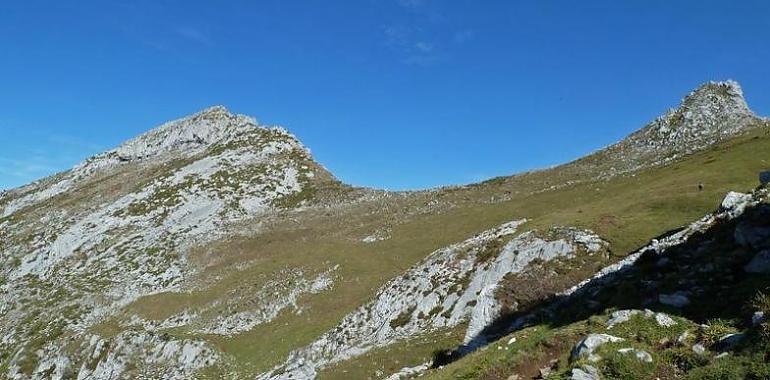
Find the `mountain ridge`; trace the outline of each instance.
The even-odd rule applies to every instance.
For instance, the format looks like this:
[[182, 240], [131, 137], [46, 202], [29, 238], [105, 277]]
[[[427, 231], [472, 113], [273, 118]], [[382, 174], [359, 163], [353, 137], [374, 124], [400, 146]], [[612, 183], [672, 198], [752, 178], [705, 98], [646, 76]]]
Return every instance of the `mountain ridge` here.
[[[98, 379], [137, 375], [176, 378], [202, 377], [271, 378], [285, 368], [304, 376], [322, 378], [342, 364], [356, 363], [400, 343], [407, 347], [423, 333], [442, 334], [454, 344], [465, 342], [497, 316], [541, 297], [565, 289], [592, 275], [595, 266], [613, 263], [639, 243], [703, 214], [715, 196], [750, 182], [746, 174], [763, 164], [746, 156], [766, 148], [759, 118], [741, 116], [724, 140], [694, 139], [697, 148], [670, 161], [690, 168], [681, 173], [672, 165], [639, 160], [630, 176], [616, 169], [604, 178], [597, 174], [618, 163], [596, 156], [548, 170], [466, 187], [410, 192], [392, 192], [355, 188], [341, 183], [316, 162], [297, 138], [281, 128], [258, 128], [253, 120], [216, 106], [160, 126], [128, 142], [121, 158], [116, 147], [70, 170], [0, 197], [0, 370], [13, 379], [41, 379], [52, 373]], [[502, 293], [531, 283], [533, 277], [553, 283], [527, 295]], [[700, 181], [709, 185], [701, 191], [695, 185]], [[472, 302], [477, 290], [484, 296]]]

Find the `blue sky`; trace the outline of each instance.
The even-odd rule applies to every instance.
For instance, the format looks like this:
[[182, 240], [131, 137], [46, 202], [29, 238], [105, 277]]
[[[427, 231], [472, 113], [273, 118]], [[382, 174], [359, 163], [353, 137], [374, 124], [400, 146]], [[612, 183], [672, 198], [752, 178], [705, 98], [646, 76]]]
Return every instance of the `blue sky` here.
[[740, 81], [754, 111], [770, 116], [770, 1], [614, 1], [503, 1], [437, 0], [177, 1], [155, 0], [115, 1], [64, 1], [8, 0], [0, 5], [0, 188], [14, 187], [63, 169], [166, 121], [221, 103], [234, 112], [254, 115], [262, 123], [284, 125], [309, 146], [318, 160], [347, 183], [393, 189], [409, 189], [470, 182], [568, 161], [622, 138], [678, 102], [680, 98], [705, 80], [730, 78]]

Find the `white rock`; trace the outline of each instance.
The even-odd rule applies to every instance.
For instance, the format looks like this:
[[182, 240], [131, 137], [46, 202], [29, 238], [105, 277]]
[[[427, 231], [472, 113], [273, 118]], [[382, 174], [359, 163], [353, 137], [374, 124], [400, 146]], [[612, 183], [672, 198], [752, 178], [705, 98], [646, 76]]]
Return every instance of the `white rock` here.
[[677, 322], [672, 318], [668, 315], [664, 313], [656, 313], [655, 316], [656, 321], [660, 326], [665, 327], [671, 327], [677, 325]]
[[737, 192], [731, 191], [724, 197], [721, 203], [721, 210], [727, 212], [732, 218], [742, 213], [751, 200], [752, 199], [751, 195]]
[[584, 365], [580, 368], [576, 368], [572, 369], [570, 380], [600, 380], [601, 378], [599, 372], [595, 367], [588, 365]]
[[625, 339], [606, 334], [590, 334], [578, 342], [573, 349], [571, 355], [571, 360], [576, 360], [582, 358], [588, 358], [589, 361], [597, 361], [601, 358], [594, 354], [595, 350], [599, 348], [600, 346], [608, 343], [612, 343], [624, 341]]
[[633, 348], [622, 348], [618, 350], [618, 352], [624, 354], [633, 354], [639, 360], [643, 362], [650, 363], [654, 362], [653, 361], [652, 355], [647, 352], [642, 350], [638, 350]]
[[620, 310], [612, 313], [607, 323], [607, 330], [611, 329], [618, 324], [626, 322], [630, 320], [632, 316], [639, 314], [641, 312], [638, 310]]
[[386, 378], [386, 380], [398, 380], [420, 374], [428, 370], [432, 366], [432, 362], [427, 362], [420, 365], [413, 367], [407, 367], [403, 368], [398, 372], [393, 374]]

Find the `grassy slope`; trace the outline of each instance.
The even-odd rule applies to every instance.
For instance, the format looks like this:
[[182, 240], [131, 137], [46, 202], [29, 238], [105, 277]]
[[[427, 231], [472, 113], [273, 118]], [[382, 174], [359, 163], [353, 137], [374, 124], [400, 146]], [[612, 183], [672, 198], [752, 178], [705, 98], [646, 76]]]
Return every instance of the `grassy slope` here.
[[[623, 256], [656, 236], [699, 218], [714, 208], [728, 190], [747, 190], [756, 186], [756, 174], [768, 165], [763, 158], [770, 154], [770, 138], [765, 131], [757, 131], [750, 135], [744, 136], [688, 158], [676, 164], [643, 172], [631, 177], [619, 178], [603, 183], [590, 183], [513, 200], [504, 204], [481, 206], [454, 211], [440, 217], [446, 223], [463, 222], [470, 223], [493, 219], [492, 224], [522, 216], [533, 219], [527, 227], [557, 225], [573, 225], [592, 229], [611, 242], [614, 255]], [[399, 360], [404, 366], [420, 364], [432, 353], [425, 343], [413, 348], [408, 344], [383, 358], [373, 354], [331, 368], [324, 374], [330, 378], [341, 372], [354, 373], [361, 378], [371, 376], [376, 368], [380, 368], [389, 361]], [[432, 350], [446, 347], [446, 340], [440, 339], [433, 345]], [[698, 183], [704, 183], [704, 190], [698, 191]]]
[[[298, 267], [312, 273], [340, 264], [333, 290], [300, 300], [306, 309], [301, 315], [286, 311], [273, 321], [233, 338], [205, 337], [234, 359], [234, 367], [243, 375], [251, 375], [282, 362], [291, 349], [307, 344], [373, 295], [380, 285], [423, 258], [432, 251], [509, 220], [525, 217], [532, 221], [530, 226], [571, 225], [592, 228], [613, 244], [613, 250], [619, 257], [653, 237], [703, 215], [729, 190], [753, 188], [757, 172], [768, 165], [762, 160], [770, 154], [770, 138], [761, 130], [690, 157], [676, 164], [605, 182], [587, 182], [558, 190], [529, 194], [547, 182], [556, 183], [570, 177], [563, 168], [519, 176], [467, 188], [418, 193], [337, 209], [309, 210], [289, 215], [272, 223], [267, 232], [255, 238], [234, 238], [199, 253], [195, 260], [210, 267], [201, 274], [200, 280], [215, 284], [210, 288], [185, 294], [160, 294], [140, 300], [127, 309], [148, 318], [161, 319], [190, 307], [224, 297], [235, 284], [256, 288], [282, 268]], [[396, 350], [387, 355], [372, 354], [332, 368], [330, 373], [372, 373], [384, 363], [418, 364], [419, 356], [447, 344], [444, 338], [434, 344], [421, 344], [419, 350]], [[362, 244], [359, 238], [384, 225], [392, 226], [391, 239], [373, 244]], [[415, 212], [433, 198], [448, 206], [439, 212]], [[225, 270], [231, 265], [254, 260], [246, 270], [236, 272]], [[491, 198], [504, 196], [508, 191], [511, 200], [497, 203], [484, 203]], [[703, 192], [698, 190], [699, 182], [705, 185]], [[290, 219], [302, 220], [301, 227]]]
[[[538, 325], [510, 334], [489, 346], [443, 368], [430, 371], [423, 378], [431, 380], [468, 379], [504, 380], [517, 373], [521, 379], [534, 378], [543, 367], [553, 368], [549, 379], [567, 378], [571, 369], [588, 363], [581, 361], [569, 363], [570, 350], [579, 339], [589, 333], [607, 333], [624, 338], [624, 342], [600, 347], [598, 353], [605, 359], [593, 364], [607, 379], [736, 379], [770, 379], [770, 321], [755, 325], [750, 320], [755, 310], [770, 315], [770, 278], [765, 274], [746, 274], [743, 268], [762, 247], [749, 247], [736, 243], [734, 237], [736, 225], [752, 225], [767, 229], [770, 206], [766, 203], [750, 209], [739, 220], [723, 221], [702, 234], [695, 234], [685, 243], [669, 249], [666, 254], [669, 263], [661, 265], [657, 255], [646, 255], [627, 273], [593, 292], [563, 305]], [[606, 325], [610, 312], [617, 309], [638, 309], [648, 307], [670, 313], [678, 323], [673, 327], [659, 326], [653, 318], [639, 315], [610, 329]], [[683, 288], [698, 289], [691, 297], [692, 304], [680, 309], [649, 302], [661, 293], [670, 293]], [[644, 363], [616, 351], [626, 347], [644, 350], [652, 355], [653, 363]], [[729, 349], [714, 343], [724, 336], [736, 332], [745, 333], [745, 339]], [[596, 303], [596, 315], [586, 308], [588, 298]], [[691, 347], [701, 343], [707, 352], [698, 355]], [[728, 354], [718, 355], [724, 349]]]

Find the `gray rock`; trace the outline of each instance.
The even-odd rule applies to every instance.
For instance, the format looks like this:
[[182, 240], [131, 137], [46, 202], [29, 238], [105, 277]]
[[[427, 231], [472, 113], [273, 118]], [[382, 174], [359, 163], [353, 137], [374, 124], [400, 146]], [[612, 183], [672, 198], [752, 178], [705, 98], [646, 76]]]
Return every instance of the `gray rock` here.
[[618, 350], [619, 353], [626, 354], [634, 354], [637, 359], [643, 362], [650, 363], [654, 362], [653, 361], [652, 355], [647, 352], [642, 350], [638, 350], [634, 348], [623, 348]]
[[673, 294], [661, 294], [659, 297], [659, 302], [662, 304], [671, 306], [681, 308], [690, 304], [690, 301], [686, 293], [680, 291]]
[[672, 318], [666, 314], [664, 313], [656, 313], [655, 316], [656, 321], [660, 326], [665, 327], [671, 327], [677, 325], [677, 322]]
[[620, 310], [613, 312], [607, 322], [607, 328], [608, 330], [619, 324], [626, 322], [630, 320], [632, 316], [639, 314], [641, 312], [638, 310]]
[[609, 343], [620, 342], [625, 339], [606, 334], [590, 334], [577, 343], [573, 349], [571, 355], [571, 360], [576, 360], [582, 358], [588, 358], [588, 360], [594, 362], [602, 359], [593, 352], [602, 345]]
[[751, 261], [743, 269], [748, 273], [770, 273], [770, 250], [763, 250], [755, 255]]
[[752, 326], [756, 326], [766, 321], [767, 319], [764, 312], [760, 311], [756, 311], [752, 316]]
[[599, 372], [595, 367], [588, 365], [584, 365], [580, 368], [572, 369], [570, 380], [600, 380], [601, 378]]
[[692, 346], [693, 353], [694, 352], [700, 355], [703, 355], [706, 351], [705, 347], [701, 344], [699, 343]]
[[746, 206], [752, 199], [751, 195], [742, 193], [736, 192], [731, 191], [724, 197], [721, 206], [721, 211], [725, 211], [732, 217], [739, 215], [743, 212]]
[[724, 351], [729, 350], [744, 340], [746, 336], [744, 333], [736, 333], [734, 334], [728, 334], [724, 336], [718, 341], [716, 345], [719, 351]]

